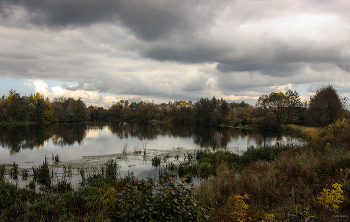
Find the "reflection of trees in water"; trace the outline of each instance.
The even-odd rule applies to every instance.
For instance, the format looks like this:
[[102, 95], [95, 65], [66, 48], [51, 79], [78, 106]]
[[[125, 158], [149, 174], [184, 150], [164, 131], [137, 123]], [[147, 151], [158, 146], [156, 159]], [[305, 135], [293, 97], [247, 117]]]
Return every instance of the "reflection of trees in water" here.
[[86, 124], [52, 124], [48, 125], [41, 125], [19, 126], [8, 126], [0, 127], [0, 146], [10, 149], [10, 155], [14, 155], [22, 149], [29, 149], [40, 148], [51, 138], [54, 144], [63, 146], [68, 145], [72, 145], [76, 141], [79, 143], [84, 139], [86, 130]]
[[51, 139], [55, 145], [65, 146], [68, 145], [73, 145], [76, 141], [79, 145], [82, 142], [86, 135], [87, 127], [88, 129], [87, 124], [83, 123], [73, 123], [75, 124], [69, 123], [71, 124], [54, 124], [52, 125], [54, 134], [53, 132]]
[[144, 124], [124, 123], [113, 123], [109, 124], [96, 122], [91, 123], [81, 123], [59, 124], [41, 125], [19, 126], [14, 127], [9, 126], [5, 127], [0, 127], [0, 146], [4, 147], [9, 149], [12, 156], [22, 149], [30, 149], [39, 148], [51, 138], [55, 145], [66, 146], [72, 145], [76, 142], [80, 144], [86, 136], [87, 130], [96, 131], [109, 129], [115, 135], [120, 139], [137, 138], [140, 140], [153, 140], [160, 136], [168, 137], [193, 138], [193, 142], [200, 147], [208, 146], [212, 148], [225, 148], [231, 140], [236, 141], [240, 139], [244, 140], [247, 136], [248, 144], [259, 146], [268, 146], [275, 145], [277, 141], [281, 139], [284, 134], [270, 131], [255, 131], [241, 130], [229, 128], [206, 127], [194, 126], [186, 126], [165, 124], [159, 125]]
[[228, 144], [232, 139], [236, 140], [241, 136], [241, 132], [238, 130], [230, 128], [226, 128], [206, 127], [196, 127], [193, 136], [194, 143], [202, 147], [208, 146], [214, 149], [219, 148], [226, 148]]
[[22, 149], [29, 149], [40, 148], [41, 145], [50, 138], [48, 131], [48, 127], [44, 125], [31, 125], [29, 126], [5, 126], [0, 128], [0, 144], [1, 146], [10, 150], [10, 154], [13, 155], [18, 152]]
[[248, 137], [247, 140], [248, 144], [254, 144], [259, 147], [272, 146], [276, 145], [276, 141], [277, 141], [281, 140], [284, 134], [283, 132], [269, 131], [250, 131], [247, 133]]
[[193, 133], [192, 127], [172, 125], [168, 124], [159, 124], [155, 125], [149, 124], [143, 124], [121, 123], [115, 123], [110, 125], [110, 130], [120, 139], [137, 138], [140, 140], [153, 140], [157, 138], [157, 136], [181, 137], [191, 137]]

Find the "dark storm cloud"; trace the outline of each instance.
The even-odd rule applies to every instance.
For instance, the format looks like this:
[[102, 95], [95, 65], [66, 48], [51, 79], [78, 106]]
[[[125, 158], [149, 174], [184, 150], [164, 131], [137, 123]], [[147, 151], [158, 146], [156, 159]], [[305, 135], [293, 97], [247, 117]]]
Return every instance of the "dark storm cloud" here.
[[92, 0], [61, 0], [57, 1], [37, 0], [0, 0], [1, 14], [4, 18], [9, 15], [11, 11], [15, 10], [12, 6], [22, 7], [28, 12], [30, 22], [40, 25], [46, 25], [50, 27], [83, 26], [87, 26], [94, 23], [103, 22], [119, 22], [130, 29], [135, 32], [136, 36], [146, 40], [153, 40], [160, 37], [163, 37], [169, 34], [180, 34], [183, 32], [193, 32], [204, 28], [211, 23], [214, 16], [215, 8], [222, 4], [208, 1], [205, 3], [194, 1], [187, 1], [183, 0], [174, 2], [175, 1], [153, 0], [149, 1], [123, 0], [104, 0], [100, 1]]

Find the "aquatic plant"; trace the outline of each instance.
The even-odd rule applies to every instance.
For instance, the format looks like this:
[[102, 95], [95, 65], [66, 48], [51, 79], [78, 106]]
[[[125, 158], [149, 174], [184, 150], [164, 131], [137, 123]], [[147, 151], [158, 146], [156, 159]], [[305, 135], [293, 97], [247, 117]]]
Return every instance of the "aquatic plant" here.
[[157, 167], [160, 166], [161, 161], [161, 157], [156, 156], [154, 157], [153, 157], [151, 161], [152, 161], [152, 165], [153, 167]]
[[64, 177], [63, 175], [64, 179], [66, 177], [71, 177], [72, 175], [72, 167], [70, 163], [69, 163], [67, 168], [66, 165], [63, 165], [63, 173]]
[[118, 164], [117, 164], [116, 160], [112, 159], [108, 159], [107, 163], [106, 164], [106, 177], [112, 180], [115, 180], [117, 175], [118, 168]]
[[33, 167], [32, 166], [34, 180], [36, 180], [41, 184], [45, 184], [46, 186], [50, 186], [51, 181], [50, 170], [47, 162], [47, 158], [46, 155], [43, 162], [44, 163], [37, 168]]
[[27, 180], [28, 176], [28, 170], [26, 169], [22, 169], [21, 174], [22, 180]]
[[180, 163], [177, 169], [178, 171], [178, 173], [179, 177], [183, 177], [188, 174], [197, 175], [198, 173], [198, 165], [193, 163], [190, 163], [185, 161], [185, 162]]
[[193, 176], [191, 173], [189, 173], [185, 175], [185, 180], [183, 180], [187, 183], [188, 183], [192, 182]]
[[28, 185], [29, 188], [33, 190], [34, 190], [36, 186], [35, 181], [36, 180], [31, 180]]
[[71, 192], [73, 190], [72, 186], [70, 182], [66, 182], [68, 181], [65, 179], [59, 181], [58, 182], [55, 186], [54, 189], [59, 193]]
[[18, 163], [17, 165], [14, 161], [12, 167], [10, 170], [10, 174], [11, 178], [16, 179], [18, 178], [18, 172], [19, 174], [18, 169]]
[[85, 170], [83, 167], [79, 169], [79, 173], [80, 173], [82, 179], [80, 184], [82, 185], [80, 186], [85, 186], [86, 182], [85, 174]]
[[60, 162], [60, 158], [59, 154], [54, 155], [52, 152], [52, 162], [56, 164]]

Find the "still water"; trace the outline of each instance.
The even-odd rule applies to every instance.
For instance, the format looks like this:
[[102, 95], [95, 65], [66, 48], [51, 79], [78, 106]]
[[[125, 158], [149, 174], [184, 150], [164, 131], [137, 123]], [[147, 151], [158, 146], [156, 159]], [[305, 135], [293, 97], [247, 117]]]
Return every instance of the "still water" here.
[[39, 166], [46, 156], [50, 164], [52, 155], [59, 155], [60, 161], [59, 166], [71, 164], [75, 169], [88, 166], [94, 167], [106, 162], [110, 158], [117, 159], [120, 169], [120, 173], [134, 172], [140, 179], [157, 174], [159, 170], [152, 167], [151, 160], [156, 155], [162, 157], [163, 162], [174, 160], [177, 155], [181, 158], [189, 152], [199, 149], [226, 149], [239, 154], [243, 153], [249, 146], [276, 146], [287, 145], [297, 147], [306, 143], [303, 139], [289, 135], [284, 132], [260, 131], [250, 131], [241, 129], [191, 126], [141, 124], [129, 123], [79, 123], [75, 124], [59, 124], [4, 127], [0, 127], [0, 164], [8, 164], [17, 163], [21, 169], [29, 169], [33, 166]]

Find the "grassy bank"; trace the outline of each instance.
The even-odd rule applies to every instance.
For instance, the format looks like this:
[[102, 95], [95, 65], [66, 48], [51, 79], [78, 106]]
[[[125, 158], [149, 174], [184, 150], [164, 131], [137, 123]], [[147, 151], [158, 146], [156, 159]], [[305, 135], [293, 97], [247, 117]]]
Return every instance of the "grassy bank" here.
[[[274, 158], [258, 158], [262, 151], [256, 152], [250, 155], [246, 154], [239, 158], [231, 158], [227, 155], [222, 155], [221, 159], [214, 161], [216, 170], [216, 176], [205, 181], [195, 190], [199, 201], [212, 209], [211, 219], [215, 221], [350, 221], [350, 132], [347, 127], [340, 130], [335, 127], [329, 129], [303, 128], [288, 126], [292, 129], [306, 136], [311, 142], [303, 148], [283, 150], [277, 153]], [[251, 156], [253, 160], [236, 168], [237, 163], [243, 160], [245, 155]], [[218, 158], [220, 154], [213, 153], [205, 158], [212, 159]]]
[[326, 130], [326, 128], [320, 128], [305, 126], [301, 126], [293, 124], [288, 124], [286, 125], [282, 125], [282, 130], [291, 132], [308, 140], [309, 141], [316, 141], [320, 139], [320, 134]]

